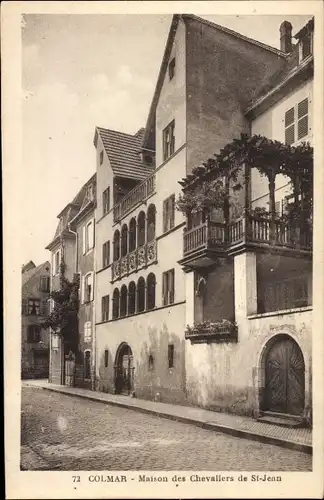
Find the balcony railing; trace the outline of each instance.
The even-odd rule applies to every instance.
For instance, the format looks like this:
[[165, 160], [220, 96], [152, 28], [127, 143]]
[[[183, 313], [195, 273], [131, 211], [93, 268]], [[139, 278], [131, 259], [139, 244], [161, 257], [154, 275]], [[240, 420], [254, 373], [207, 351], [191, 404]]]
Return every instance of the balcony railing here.
[[268, 219], [247, 215], [230, 224], [226, 227], [225, 223], [219, 223], [208, 221], [200, 225], [189, 230], [184, 230], [184, 257], [192, 253], [202, 249], [222, 249], [237, 245], [243, 241], [298, 249], [311, 250], [312, 246], [312, 231], [310, 226], [306, 227], [302, 231], [289, 223], [278, 220], [272, 221]]
[[196, 324], [192, 327], [187, 326], [185, 333], [185, 339], [191, 340], [191, 343], [199, 343], [222, 342], [236, 342], [238, 337], [238, 331], [236, 323], [224, 320], [215, 323], [211, 322], [205, 322]]
[[125, 215], [131, 211], [135, 206], [142, 202], [150, 196], [154, 192], [155, 188], [155, 175], [152, 175], [129, 192], [118, 204], [114, 206], [113, 211], [113, 216], [115, 222], [122, 219]]
[[112, 281], [115, 281], [119, 279], [143, 268], [147, 266], [156, 262], [157, 258], [157, 250], [156, 239], [138, 248], [117, 260], [113, 262], [111, 267], [112, 273]]

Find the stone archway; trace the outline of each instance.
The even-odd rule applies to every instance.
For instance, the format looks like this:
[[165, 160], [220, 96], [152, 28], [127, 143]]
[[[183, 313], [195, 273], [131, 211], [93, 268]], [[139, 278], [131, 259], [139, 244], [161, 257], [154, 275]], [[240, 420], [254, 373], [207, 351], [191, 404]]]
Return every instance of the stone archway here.
[[263, 411], [302, 416], [304, 411], [305, 403], [305, 364], [303, 354], [298, 344], [291, 336], [284, 334], [274, 336], [268, 343], [262, 357], [262, 368], [264, 379], [264, 390], [261, 405]]
[[131, 395], [134, 390], [134, 363], [132, 350], [130, 346], [124, 341], [118, 348], [116, 354], [114, 369], [114, 379], [115, 393], [118, 394]]

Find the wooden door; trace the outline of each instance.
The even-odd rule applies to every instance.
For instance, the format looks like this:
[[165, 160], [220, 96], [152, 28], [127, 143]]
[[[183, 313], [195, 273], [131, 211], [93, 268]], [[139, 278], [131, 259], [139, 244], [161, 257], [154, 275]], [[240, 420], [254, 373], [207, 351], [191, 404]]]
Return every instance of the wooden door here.
[[298, 415], [302, 414], [304, 409], [305, 375], [305, 367], [302, 353], [295, 341], [287, 337], [280, 337], [272, 346], [267, 353], [265, 363], [265, 409], [270, 411], [294, 415]]

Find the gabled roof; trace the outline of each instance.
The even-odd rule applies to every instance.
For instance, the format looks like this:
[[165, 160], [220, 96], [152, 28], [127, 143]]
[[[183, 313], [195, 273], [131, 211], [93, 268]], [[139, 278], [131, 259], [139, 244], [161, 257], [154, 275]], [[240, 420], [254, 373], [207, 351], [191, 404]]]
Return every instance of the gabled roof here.
[[22, 286], [23, 286], [40, 270], [46, 265], [48, 265], [48, 267], [50, 267], [50, 263], [47, 261], [29, 270], [22, 273]]
[[179, 20], [181, 17], [184, 21], [189, 20], [204, 24], [219, 31], [224, 32], [245, 42], [258, 46], [258, 47], [285, 59], [287, 58], [287, 54], [273, 47], [248, 37], [223, 26], [191, 14], [175, 14], [173, 16], [168, 36], [162, 61], [160, 68], [159, 74], [150, 109], [145, 129], [145, 134], [143, 140], [144, 147], [148, 140], [150, 133], [153, 132], [154, 124], [153, 126], [155, 111], [156, 107], [162, 87], [167, 67]]
[[152, 171], [154, 169], [143, 165], [140, 155], [144, 133], [144, 129], [140, 129], [135, 135], [125, 133], [99, 127], [96, 127], [95, 146], [97, 142], [97, 133], [101, 139], [115, 176], [128, 178], [136, 180], [144, 180]]

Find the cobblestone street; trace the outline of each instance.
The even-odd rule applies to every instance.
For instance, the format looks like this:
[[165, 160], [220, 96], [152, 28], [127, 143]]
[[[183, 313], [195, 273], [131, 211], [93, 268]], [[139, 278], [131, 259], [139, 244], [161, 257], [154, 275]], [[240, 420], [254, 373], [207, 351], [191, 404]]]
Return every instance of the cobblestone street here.
[[270, 445], [233, 437], [220, 433], [130, 410], [56, 393], [52, 393], [33, 387], [24, 387], [22, 391], [21, 451], [22, 459], [22, 469], [27, 470], [53, 469], [60, 470], [198, 470], [221, 471], [231, 470], [262, 471], [311, 471], [312, 457], [307, 454]]

